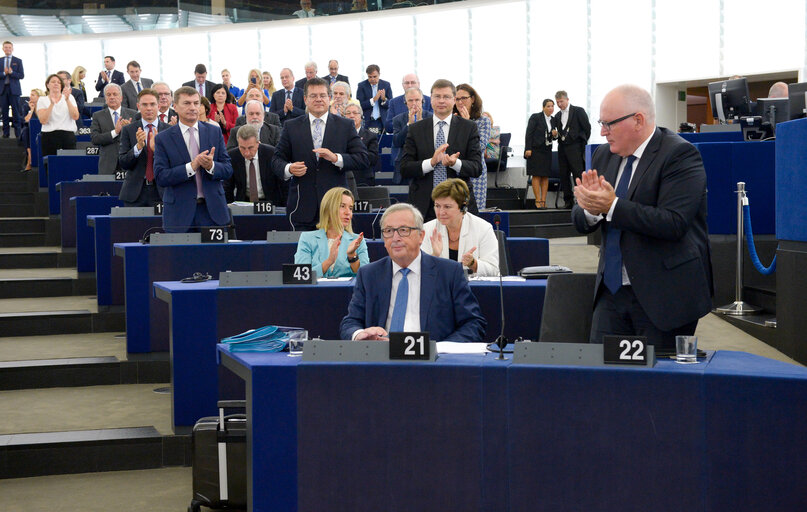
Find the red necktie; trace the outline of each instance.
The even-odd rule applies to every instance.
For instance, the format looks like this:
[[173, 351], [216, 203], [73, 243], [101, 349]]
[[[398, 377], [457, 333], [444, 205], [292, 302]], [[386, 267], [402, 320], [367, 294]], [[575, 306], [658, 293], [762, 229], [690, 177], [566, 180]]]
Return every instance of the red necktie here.
[[146, 179], [148, 182], [152, 182], [154, 180], [153, 163], [153, 152], [150, 145], [152, 138], [152, 133], [153, 125], [149, 124], [146, 144], [147, 154]]
[[166, 114], [162, 113], [160, 115], [159, 113], [160, 121], [161, 122], [165, 123]]

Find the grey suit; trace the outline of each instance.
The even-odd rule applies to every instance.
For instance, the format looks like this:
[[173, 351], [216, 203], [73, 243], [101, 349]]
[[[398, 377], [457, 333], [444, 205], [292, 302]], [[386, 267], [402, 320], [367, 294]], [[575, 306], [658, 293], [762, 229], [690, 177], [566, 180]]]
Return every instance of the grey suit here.
[[[265, 119], [259, 134], [259, 142], [263, 144], [267, 144], [272, 146], [276, 146], [281, 134], [281, 128], [273, 124], [268, 124]], [[238, 131], [243, 124], [239, 125], [237, 122], [236, 125], [231, 131], [226, 147], [228, 151], [238, 147], [237, 134]]]
[[[111, 132], [115, 127], [112, 115], [108, 107], [94, 113], [92, 117], [91, 128], [91, 140], [94, 145], [99, 147], [99, 153], [98, 174], [114, 174], [119, 167], [118, 162], [120, 138], [119, 132], [114, 138]], [[127, 108], [121, 107], [120, 117], [124, 119], [132, 120], [136, 113], [135, 111]]]
[[[121, 86], [122, 94], [122, 106], [128, 108], [135, 110], [137, 109], [137, 97], [138, 93], [135, 85], [132, 80], [128, 80]], [[150, 88], [153, 84], [153, 80], [141, 77], [140, 81], [141, 85], [141, 89]]]

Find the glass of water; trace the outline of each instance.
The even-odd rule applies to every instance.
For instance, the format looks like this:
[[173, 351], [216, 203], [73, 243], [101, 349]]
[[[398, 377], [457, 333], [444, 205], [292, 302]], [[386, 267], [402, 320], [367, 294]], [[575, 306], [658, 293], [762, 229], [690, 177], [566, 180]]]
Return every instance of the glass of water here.
[[289, 332], [289, 357], [297, 357], [302, 356], [304, 343], [308, 338], [308, 330], [296, 330]]
[[697, 336], [681, 335], [676, 336], [676, 362], [683, 364], [688, 364], [697, 363]]

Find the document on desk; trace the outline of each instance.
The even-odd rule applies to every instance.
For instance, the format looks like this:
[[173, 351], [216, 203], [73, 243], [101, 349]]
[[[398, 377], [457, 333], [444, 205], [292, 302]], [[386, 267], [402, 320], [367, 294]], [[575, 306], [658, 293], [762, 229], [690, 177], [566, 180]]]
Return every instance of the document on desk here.
[[318, 281], [343, 282], [347, 282], [354, 278], [352, 277], [326, 277], [324, 278], [318, 278]]
[[459, 342], [441, 341], [443, 342], [436, 342], [438, 354], [484, 354], [488, 352], [487, 347], [487, 343], [463, 343]]
[[[499, 282], [499, 277], [497, 276], [473, 276], [469, 279], [472, 281], [492, 281]], [[520, 276], [502, 276], [502, 282], [522, 282], [527, 280]]]

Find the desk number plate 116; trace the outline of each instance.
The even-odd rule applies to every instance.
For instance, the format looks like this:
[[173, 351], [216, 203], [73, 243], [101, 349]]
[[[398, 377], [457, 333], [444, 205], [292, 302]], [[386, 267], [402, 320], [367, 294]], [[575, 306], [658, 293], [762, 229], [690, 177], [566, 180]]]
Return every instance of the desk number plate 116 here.
[[429, 334], [426, 332], [389, 332], [389, 360], [430, 360], [430, 351]]
[[603, 336], [603, 356], [605, 364], [612, 364], [635, 365], [646, 366], [648, 362], [647, 339], [642, 336]]

